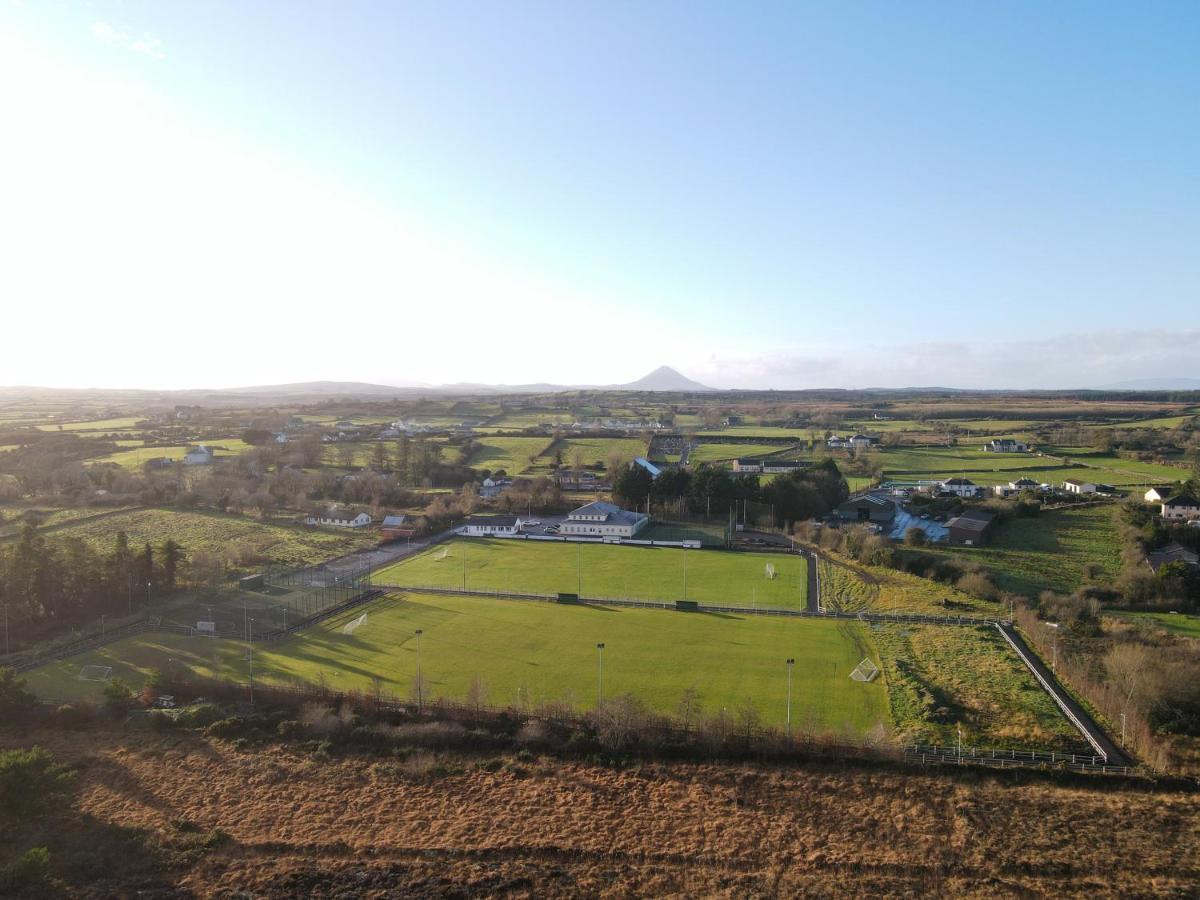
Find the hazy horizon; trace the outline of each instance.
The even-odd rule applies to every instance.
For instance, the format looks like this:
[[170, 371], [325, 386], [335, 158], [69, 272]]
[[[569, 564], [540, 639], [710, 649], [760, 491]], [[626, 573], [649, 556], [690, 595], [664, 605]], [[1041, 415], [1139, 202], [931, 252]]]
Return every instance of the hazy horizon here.
[[829, 387], [1083, 388], [1145, 378], [1199, 378], [1200, 120], [1182, 114], [1200, 94], [1200, 8], [1182, 3], [1105, 11], [1082, 4], [983, 7], [791, 4], [565, 7], [556, 4], [260, 5], [98, 2], [0, 7], [0, 196], [0, 237], [7, 252], [0, 278], [8, 343], [0, 362], [0, 384], [154, 389], [221, 388], [313, 381], [621, 384], [666, 363], [711, 387], [798, 389]]

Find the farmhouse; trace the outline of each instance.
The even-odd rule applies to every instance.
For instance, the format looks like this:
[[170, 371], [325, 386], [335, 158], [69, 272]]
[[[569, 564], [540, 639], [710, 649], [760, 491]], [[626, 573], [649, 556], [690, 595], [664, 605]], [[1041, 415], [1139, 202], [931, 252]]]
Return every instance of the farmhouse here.
[[502, 477], [489, 477], [484, 479], [479, 489], [479, 496], [483, 499], [491, 499], [499, 495], [504, 489], [512, 484], [512, 480]]
[[861, 434], [857, 434], [848, 439], [850, 446], [854, 449], [866, 449], [872, 446], [878, 442], [878, 438], [871, 435]]
[[1147, 560], [1150, 567], [1156, 574], [1162, 566], [1172, 563], [1180, 562], [1191, 567], [1200, 567], [1200, 554], [1174, 542], [1158, 550], [1150, 552], [1147, 556]]
[[348, 509], [327, 509], [307, 516], [304, 522], [309, 525], [351, 528], [362, 528], [370, 525], [373, 521], [371, 516], [364, 511], [356, 511]]
[[939, 483], [939, 487], [943, 492], [955, 494], [960, 497], [974, 497], [980, 494], [981, 488], [972, 481], [964, 477], [953, 477]]
[[982, 449], [986, 452], [1003, 453], [1023, 453], [1028, 452], [1028, 444], [1012, 439], [1005, 438], [1003, 439], [994, 439], [985, 444]]
[[573, 510], [561, 524], [559, 534], [566, 536], [594, 536], [631, 538], [650, 521], [648, 515], [621, 509], [613, 504], [597, 501]]
[[995, 520], [995, 514], [989, 511], [980, 509], [966, 510], [960, 515], [949, 520], [946, 524], [948, 541], [953, 544], [959, 544], [969, 546], [978, 546], [986, 542], [987, 536]]
[[889, 525], [896, 516], [896, 503], [890, 499], [872, 494], [865, 494], [846, 501], [839, 505], [836, 510], [837, 518], [842, 521], [853, 522], [868, 522], [883, 525]]
[[1006, 485], [998, 485], [993, 488], [995, 494], [1004, 498], [1019, 494], [1023, 491], [1036, 491], [1040, 490], [1040, 485], [1037, 481], [1027, 478], [1020, 478], [1010, 482]]
[[1147, 503], [1160, 503], [1170, 497], [1173, 493], [1172, 488], [1164, 486], [1160, 487], [1152, 487], [1147, 490], [1144, 495], [1144, 501]]
[[828, 449], [849, 449], [851, 446], [850, 438], [845, 438], [835, 435], [828, 438], [826, 442]]
[[214, 451], [203, 445], [192, 448], [184, 455], [183, 460], [184, 465], [192, 466], [197, 465], [207, 465], [212, 463], [215, 457]]
[[513, 535], [518, 534], [524, 522], [519, 517], [510, 515], [475, 515], [468, 518], [460, 530], [460, 534], [471, 536], [498, 536]]
[[763, 472], [763, 464], [762, 460], [756, 459], [735, 459], [732, 464], [732, 468], [735, 473], [759, 473]]
[[1191, 521], [1200, 520], [1200, 501], [1188, 495], [1179, 495], [1165, 501], [1161, 505], [1161, 515], [1164, 520], [1175, 521]]
[[1082, 481], [1075, 479], [1067, 479], [1062, 484], [1063, 490], [1068, 493], [1079, 494], [1087, 494], [1096, 493], [1099, 486], [1095, 483]]

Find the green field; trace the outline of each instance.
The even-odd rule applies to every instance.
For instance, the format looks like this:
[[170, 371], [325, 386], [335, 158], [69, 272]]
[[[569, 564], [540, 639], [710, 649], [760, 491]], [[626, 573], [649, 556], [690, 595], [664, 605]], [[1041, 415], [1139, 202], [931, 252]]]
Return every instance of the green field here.
[[743, 443], [700, 443], [692, 449], [689, 455], [689, 464], [695, 464], [731, 460], [737, 458], [759, 456], [778, 453], [788, 449], [786, 445], [747, 442]]
[[144, 421], [146, 417], [134, 416], [103, 419], [89, 421], [77, 421], [55, 422], [38, 425], [37, 429], [45, 431], [89, 431], [106, 433], [131, 429], [139, 422]]
[[1112, 455], [1098, 453], [1085, 448], [1056, 448], [1045, 452], [1067, 457], [1087, 468], [1078, 469], [1071, 477], [1096, 480], [1116, 486], [1169, 483], [1186, 479], [1189, 473], [1184, 468], [1126, 459]]
[[549, 445], [552, 439], [548, 437], [498, 437], [481, 435], [479, 439], [480, 447], [465, 463], [474, 468], [485, 468], [493, 471], [501, 469], [511, 475], [516, 475], [534, 466], [538, 457]]
[[[597, 696], [597, 642], [604, 642], [604, 692], [607, 697], [630, 692], [659, 711], [673, 711], [685, 689], [697, 688], [706, 714], [727, 708], [731, 716], [750, 698], [766, 724], [781, 726], [785, 720], [787, 658], [796, 658], [793, 686], [793, 721], [803, 730], [835, 730], [858, 736], [889, 720], [886, 689], [881, 680], [865, 685], [848, 677], [863, 656], [874, 655], [859, 623], [673, 612], [414, 594], [384, 598], [366, 608], [367, 622], [348, 636], [341, 627], [361, 614], [357, 609], [280, 643], [255, 646], [254, 670], [256, 682], [324, 681], [334, 689], [369, 689], [377, 676], [386, 692], [410, 696], [416, 669], [415, 629], [421, 628], [421, 664], [427, 696], [463, 699], [475, 675], [486, 683], [490, 705], [558, 699], [582, 708], [593, 707]], [[82, 664], [112, 665], [113, 675], [138, 688], [150, 669], [247, 680], [244, 643], [198, 637], [144, 635], [35, 670], [25, 676], [35, 693], [54, 700], [96, 699], [102, 685], [77, 679]]]
[[1147, 621], [1159, 626], [1176, 635], [1189, 638], [1200, 639], [1200, 616], [1166, 612], [1122, 612], [1118, 615], [1130, 618], [1136, 621]]
[[988, 544], [982, 547], [935, 547], [927, 551], [985, 565], [994, 582], [1003, 590], [1035, 598], [1045, 589], [1069, 594], [1081, 586], [1085, 567], [1091, 564], [1101, 567], [1101, 580], [1115, 579], [1120, 569], [1120, 546], [1113, 517], [1120, 510], [1115, 504], [1045, 511], [1035, 517], [1013, 517], [995, 527]]
[[556, 453], [561, 453], [561, 465], [567, 468], [574, 466], [577, 454], [585, 467], [599, 465], [607, 467], [610, 456], [616, 455], [626, 463], [631, 462], [636, 456], [644, 456], [648, 450], [646, 442], [637, 438], [563, 438], [547, 448], [537, 462], [538, 466], [548, 466], [553, 460]]
[[310, 529], [299, 526], [268, 524], [238, 516], [204, 511], [183, 511], [164, 509], [146, 509], [120, 513], [93, 521], [62, 527], [54, 532], [54, 537], [81, 537], [107, 552], [111, 549], [117, 533], [125, 530], [134, 549], [148, 541], [157, 546], [168, 538], [178, 541], [193, 562], [197, 553], [218, 556], [237, 571], [255, 569], [268, 562], [291, 566], [313, 564], [374, 544], [378, 535], [368, 532], [334, 532]]
[[[684, 567], [686, 563], [686, 599], [717, 605], [804, 608], [806, 596], [806, 564], [803, 557], [789, 555], [575, 543], [473, 538], [455, 540], [373, 573], [375, 583], [411, 587], [462, 589], [465, 585], [468, 590], [539, 594], [576, 593], [589, 597], [671, 601], [684, 598]], [[772, 580], [765, 575], [767, 563], [775, 566], [777, 574]]]

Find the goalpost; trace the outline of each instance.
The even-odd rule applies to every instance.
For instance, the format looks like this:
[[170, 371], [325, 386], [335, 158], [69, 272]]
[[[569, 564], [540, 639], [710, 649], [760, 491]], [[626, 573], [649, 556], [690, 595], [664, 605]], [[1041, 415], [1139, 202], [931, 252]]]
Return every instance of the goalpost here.
[[111, 676], [112, 670], [112, 666], [92, 665], [85, 665], [81, 667], [78, 677], [79, 680], [86, 681], [101, 682], [109, 680]]
[[852, 672], [849, 678], [861, 682], [872, 682], [879, 674], [879, 668], [868, 658], [864, 658]]
[[776, 578], [776, 570], [775, 565], [771, 563], [767, 563], [765, 566], [765, 574], [766, 578], [772, 580]]
[[368, 614], [364, 612], [357, 618], [343, 625], [342, 629], [342, 633], [348, 635], [352, 634], [367, 622]]
[[434, 561], [440, 561], [446, 559], [448, 555], [449, 547], [444, 545], [437, 554], [433, 557]]

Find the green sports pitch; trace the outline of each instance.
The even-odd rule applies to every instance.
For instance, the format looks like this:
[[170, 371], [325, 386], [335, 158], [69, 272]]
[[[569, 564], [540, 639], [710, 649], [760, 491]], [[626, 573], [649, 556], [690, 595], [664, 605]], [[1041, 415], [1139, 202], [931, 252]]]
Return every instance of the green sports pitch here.
[[[417, 663], [416, 629], [421, 629], [420, 660], [427, 696], [462, 701], [476, 675], [487, 687], [487, 704], [498, 706], [563, 699], [580, 710], [595, 706], [599, 684], [599, 643], [603, 643], [603, 696], [631, 693], [656, 710], [674, 712], [684, 691], [695, 687], [706, 716], [726, 709], [732, 718], [751, 700], [765, 725], [782, 725], [786, 719], [787, 658], [794, 658], [792, 719], [798, 729], [862, 736], [879, 724], [890, 724], [887, 690], [881, 678], [867, 684], [849, 678], [864, 656], [879, 661], [866, 630], [857, 622], [654, 610], [399, 592], [345, 613], [280, 642], [255, 645], [253, 662], [255, 683], [323, 682], [335, 690], [369, 690], [377, 677], [384, 692], [412, 697]], [[242, 642], [200, 637], [146, 634], [25, 673], [30, 688], [45, 698], [62, 701], [98, 698], [105, 685], [78, 678], [83, 665], [112, 666], [112, 674], [137, 690], [150, 670], [247, 681], [249, 665]], [[346, 633], [365, 611], [366, 619]]]
[[804, 608], [807, 594], [806, 560], [799, 555], [715, 550], [686, 550], [675, 548], [478, 538], [454, 540], [377, 571], [371, 576], [376, 584], [415, 588], [460, 589], [501, 593], [554, 595], [567, 592], [590, 598], [671, 601], [686, 599], [721, 606]]

